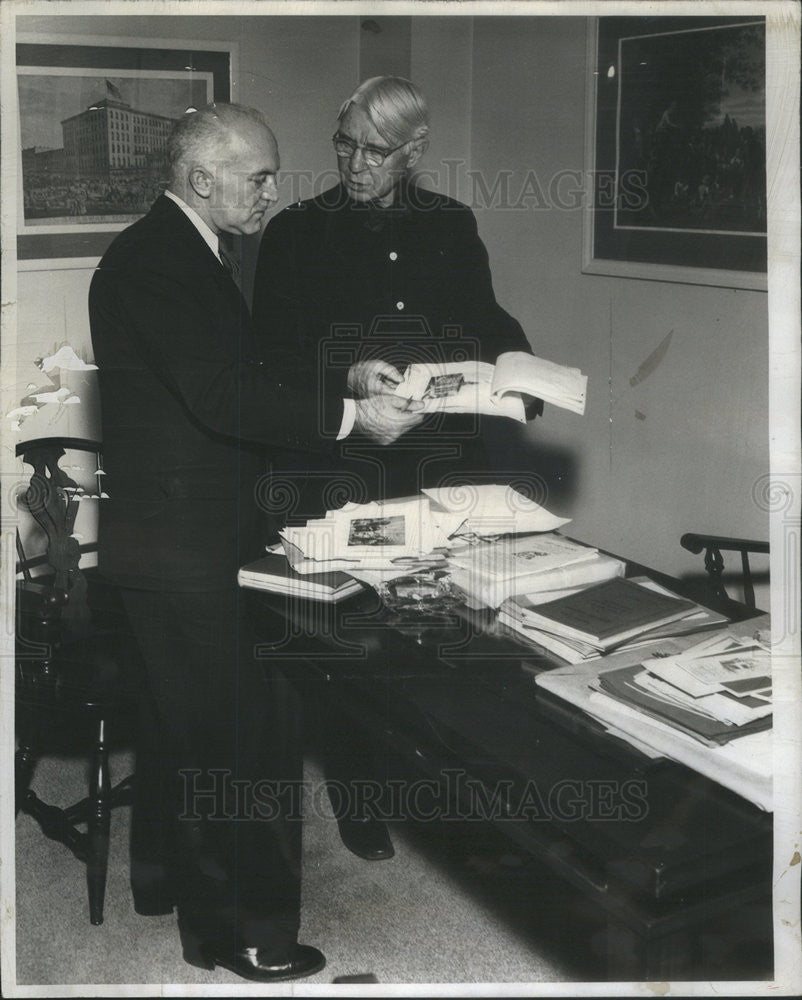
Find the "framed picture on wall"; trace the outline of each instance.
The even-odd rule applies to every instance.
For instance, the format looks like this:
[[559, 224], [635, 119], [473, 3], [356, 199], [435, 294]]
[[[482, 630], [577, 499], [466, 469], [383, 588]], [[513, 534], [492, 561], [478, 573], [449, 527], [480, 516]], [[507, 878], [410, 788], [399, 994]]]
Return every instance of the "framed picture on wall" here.
[[765, 57], [765, 18], [754, 17], [604, 17], [593, 19], [589, 33], [586, 151], [588, 209], [584, 237], [583, 272], [756, 289], [767, 287]]
[[157, 43], [110, 37], [87, 38], [79, 45], [52, 37], [31, 39], [20, 36], [16, 46], [20, 146], [17, 244], [18, 266], [22, 269], [90, 265], [104, 253], [115, 234], [145, 214], [166, 183], [165, 141], [173, 122], [189, 109], [216, 100], [231, 100], [235, 47], [233, 43]]

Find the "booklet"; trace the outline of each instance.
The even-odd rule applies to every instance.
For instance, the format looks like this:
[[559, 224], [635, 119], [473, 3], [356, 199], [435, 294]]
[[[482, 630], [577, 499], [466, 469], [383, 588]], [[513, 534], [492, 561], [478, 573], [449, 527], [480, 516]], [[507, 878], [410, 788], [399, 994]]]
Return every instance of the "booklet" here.
[[362, 590], [362, 584], [343, 572], [327, 572], [303, 576], [294, 571], [283, 552], [270, 552], [261, 558], [240, 568], [238, 572], [238, 582], [241, 587], [335, 603]]
[[540, 605], [527, 611], [527, 624], [561, 637], [578, 639], [604, 650], [664, 624], [690, 616], [698, 609], [692, 601], [658, 592], [628, 579], [618, 577], [593, 586], [573, 595]]
[[562, 366], [524, 352], [505, 352], [499, 356], [495, 364], [474, 361], [435, 363], [416, 363], [408, 366], [395, 392], [404, 398], [423, 401], [425, 411], [465, 412], [507, 416], [525, 423], [524, 396], [537, 398], [582, 415], [585, 409], [587, 378], [579, 369]]

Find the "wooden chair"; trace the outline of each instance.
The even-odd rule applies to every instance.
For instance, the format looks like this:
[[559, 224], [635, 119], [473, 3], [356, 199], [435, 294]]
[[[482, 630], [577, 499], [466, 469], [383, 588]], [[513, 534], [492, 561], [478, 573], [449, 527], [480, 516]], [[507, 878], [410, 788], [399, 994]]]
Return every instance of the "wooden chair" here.
[[[80, 545], [73, 532], [82, 490], [58, 465], [67, 449], [93, 454], [100, 471], [101, 447], [96, 441], [72, 438], [46, 438], [19, 444], [16, 451], [34, 470], [27, 489], [18, 501], [44, 532], [47, 547], [42, 555], [27, 557], [17, 531], [16, 673], [17, 749], [15, 761], [15, 806], [38, 822], [46, 836], [64, 844], [86, 865], [91, 924], [102, 924], [108, 857], [111, 808], [130, 803], [131, 776], [111, 787], [108, 761], [109, 723], [124, 716], [138, 682], [137, 655], [116, 590], [102, 580], [97, 572], [78, 567], [82, 553], [96, 549], [96, 544]], [[64, 738], [72, 752], [77, 737], [89, 740], [90, 771], [87, 797], [65, 809], [43, 802], [30, 787], [37, 761], [51, 744]], [[96, 493], [100, 496], [103, 477], [98, 473]]]
[[705, 551], [704, 565], [709, 577], [708, 582], [708, 592], [713, 601], [722, 603], [726, 605], [735, 603], [726, 591], [723, 582], [724, 561], [722, 551], [740, 552], [744, 595], [744, 602], [750, 609], [755, 609], [755, 598], [753, 580], [748, 554], [769, 554], [769, 543], [757, 540], [692, 533], [685, 533], [680, 540], [680, 544], [687, 550], [695, 554]]

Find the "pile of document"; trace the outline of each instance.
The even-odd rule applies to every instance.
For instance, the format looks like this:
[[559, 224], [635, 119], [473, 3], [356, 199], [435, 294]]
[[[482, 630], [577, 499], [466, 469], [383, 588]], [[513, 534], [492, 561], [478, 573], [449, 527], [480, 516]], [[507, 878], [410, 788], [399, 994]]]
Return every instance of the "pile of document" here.
[[620, 561], [600, 553], [597, 549], [577, 543], [554, 532], [500, 538], [494, 541], [453, 545], [449, 558], [452, 579], [465, 592], [469, 606], [497, 608], [513, 595], [532, 594], [562, 595], [577, 587], [623, 574], [624, 566]]
[[289, 563], [298, 574], [307, 574], [341, 570], [358, 577], [360, 570], [381, 570], [394, 569], [399, 573], [416, 566], [422, 561], [444, 561], [444, 550], [450, 543], [449, 538], [464, 521], [464, 516], [433, 508], [426, 496], [362, 504], [350, 503], [337, 510], [329, 511], [324, 518], [309, 520], [302, 526], [284, 528], [279, 535]]
[[[537, 532], [550, 551], [561, 555], [548, 566], [560, 565], [577, 557], [592, 558], [597, 552], [548, 533], [567, 523], [567, 519], [558, 517], [509, 486], [498, 484], [468, 484], [427, 490], [415, 497], [358, 504], [350, 503], [319, 518], [279, 532], [285, 555], [296, 574], [344, 571], [372, 584], [388, 579], [389, 570], [398, 574], [432, 566], [443, 567], [450, 550], [460, 554], [454, 566], [470, 593], [473, 559], [468, 550], [483, 553], [493, 539], [506, 550], [513, 542], [500, 536]], [[534, 543], [532, 537], [523, 540], [530, 553], [519, 558], [519, 570], [529, 578], [534, 572]]]
[[725, 617], [691, 601], [679, 597], [645, 577], [626, 579], [619, 572], [605, 582], [576, 589], [566, 596], [538, 603], [536, 594], [521, 595], [505, 600], [500, 609], [498, 620], [535, 644], [573, 664], [597, 658], [608, 652], [641, 646], [663, 638], [698, 631], [725, 622]]
[[592, 686], [609, 697], [651, 716], [708, 745], [715, 745], [771, 727], [772, 695], [769, 649], [757, 641], [718, 634], [676, 655], [651, 657], [638, 664], [603, 673]]

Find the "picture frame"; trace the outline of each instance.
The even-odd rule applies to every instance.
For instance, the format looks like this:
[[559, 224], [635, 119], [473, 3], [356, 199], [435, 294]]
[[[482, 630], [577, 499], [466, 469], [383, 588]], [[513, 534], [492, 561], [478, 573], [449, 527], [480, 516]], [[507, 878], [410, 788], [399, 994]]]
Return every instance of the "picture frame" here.
[[590, 19], [587, 40], [587, 90], [585, 136], [586, 204], [583, 233], [582, 273], [762, 290], [767, 290], [765, 134], [765, 18], [758, 16], [728, 17], [602, 17]]
[[141, 40], [111, 36], [86, 37], [77, 45], [56, 36], [19, 36], [16, 41], [17, 112], [19, 136], [17, 246], [18, 269], [29, 270], [94, 266], [117, 233], [143, 215], [165, 184], [164, 142], [172, 122], [189, 107], [232, 99], [237, 43]]

